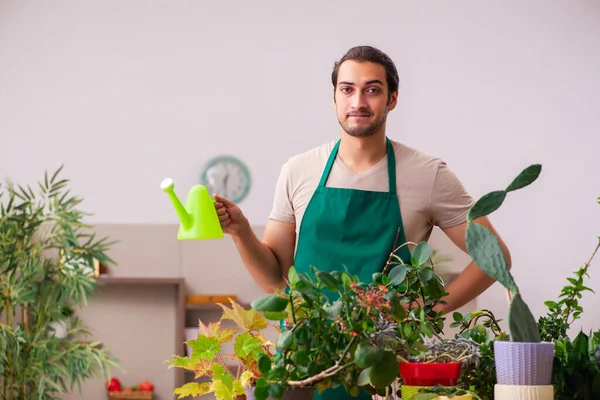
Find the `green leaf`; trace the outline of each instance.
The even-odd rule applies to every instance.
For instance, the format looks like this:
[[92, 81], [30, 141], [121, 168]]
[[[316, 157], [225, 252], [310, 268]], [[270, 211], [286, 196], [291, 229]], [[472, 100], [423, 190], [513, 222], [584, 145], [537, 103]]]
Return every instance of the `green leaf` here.
[[259, 354], [263, 353], [261, 346], [261, 342], [258, 338], [253, 336], [249, 332], [244, 332], [236, 337], [234, 344], [234, 351], [237, 356], [241, 358], [248, 358], [251, 354], [252, 358], [256, 358]]
[[370, 380], [371, 368], [369, 367], [367, 368], [362, 370], [358, 377], [357, 384], [359, 386], [365, 386], [370, 384]]
[[520, 294], [516, 293], [512, 297], [509, 309], [509, 316], [508, 320], [511, 336], [511, 340], [515, 342], [532, 342], [537, 343], [541, 341], [539, 330], [537, 323], [529, 308], [522, 298]]
[[341, 283], [334, 276], [327, 272], [323, 271], [319, 271], [317, 274], [318, 280], [319, 278], [326, 288], [332, 291], [336, 291], [338, 290]]
[[286, 331], [284, 331], [278, 335], [276, 342], [276, 347], [279, 349], [289, 349], [293, 342], [293, 331], [289, 330]]
[[454, 312], [453, 313], [453, 317], [454, 321], [459, 322], [461, 322], [463, 319], [463, 317], [461, 313], [456, 311]]
[[296, 270], [293, 266], [289, 269], [288, 274], [288, 280], [291, 287], [294, 288], [300, 281], [300, 279]]
[[286, 319], [288, 317], [289, 313], [285, 311], [279, 312], [263, 311], [265, 312], [261, 312], [266, 319], [271, 320], [278, 321]]
[[275, 382], [269, 384], [268, 391], [269, 396], [275, 398], [280, 398], [283, 396], [284, 390], [281, 384]]
[[509, 270], [507, 262], [502, 248], [496, 236], [485, 227], [477, 223], [469, 223], [466, 236], [466, 245], [468, 253], [474, 260], [476, 265], [488, 275], [499, 282], [504, 286], [514, 293], [518, 292], [518, 288]]
[[506, 189], [507, 192], [514, 191], [520, 189], [529, 185], [535, 181], [539, 176], [543, 167], [539, 164], [535, 164], [528, 167], [521, 172]]
[[281, 312], [285, 310], [288, 304], [288, 299], [276, 294], [267, 294], [251, 302], [251, 307], [258, 311], [265, 312]]
[[339, 317], [343, 306], [342, 302], [338, 300], [339, 301], [336, 301], [332, 304], [328, 306], [323, 307], [323, 308], [327, 315], [329, 319], [335, 319]]
[[398, 265], [391, 269], [388, 275], [390, 279], [390, 284], [393, 286], [397, 286], [401, 284], [405, 279], [407, 274], [407, 267], [404, 265]]
[[370, 381], [373, 386], [377, 388], [384, 388], [395, 381], [399, 374], [399, 365], [393, 352], [389, 351], [384, 351], [379, 361], [371, 366]]
[[417, 244], [413, 250], [411, 256], [411, 262], [413, 266], [417, 267], [424, 264], [429, 260], [431, 253], [430, 247], [429, 247], [428, 243], [423, 241]]
[[425, 285], [432, 279], [433, 275], [433, 271], [429, 268], [424, 268], [418, 271], [418, 276], [421, 283]]
[[361, 368], [365, 368], [369, 367], [378, 362], [381, 361], [384, 352], [382, 349], [363, 341], [359, 343], [356, 349], [354, 357], [357, 366]]
[[470, 222], [480, 217], [485, 216], [490, 214], [499, 208], [502, 204], [505, 199], [507, 193], [503, 190], [499, 190], [488, 193], [480, 198], [470, 209], [468, 213], [467, 220]]
[[304, 326], [298, 326], [294, 331], [294, 336], [297, 343], [301, 345], [306, 345], [310, 344], [310, 335], [308, 329]]
[[192, 340], [185, 342], [190, 346], [192, 350], [192, 361], [196, 362], [201, 359], [209, 361], [213, 360], [216, 355], [220, 351], [221, 347], [216, 338], [210, 338], [203, 335], [199, 335], [197, 339]]
[[262, 354], [258, 359], [258, 368], [261, 374], [265, 376], [267, 376], [267, 375], [271, 368], [271, 361], [270, 357], [265, 354]]

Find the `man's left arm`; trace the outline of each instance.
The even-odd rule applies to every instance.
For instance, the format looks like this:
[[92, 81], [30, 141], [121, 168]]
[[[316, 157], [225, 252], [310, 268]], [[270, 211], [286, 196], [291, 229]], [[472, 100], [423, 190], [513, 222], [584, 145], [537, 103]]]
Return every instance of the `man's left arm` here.
[[[481, 270], [472, 260], [455, 280], [445, 287], [448, 294], [444, 299], [448, 304], [438, 306], [436, 310], [442, 310], [446, 314], [451, 312], [461, 307], [474, 299], [490, 287], [496, 281]], [[464, 222], [456, 226], [441, 228], [451, 241], [467, 254], [466, 243], [466, 233], [468, 222]], [[472, 222], [477, 223], [486, 227], [497, 237], [499, 242], [503, 249], [509, 268], [511, 268], [511, 258], [509, 250], [490, 222], [488, 217], [481, 217]]]

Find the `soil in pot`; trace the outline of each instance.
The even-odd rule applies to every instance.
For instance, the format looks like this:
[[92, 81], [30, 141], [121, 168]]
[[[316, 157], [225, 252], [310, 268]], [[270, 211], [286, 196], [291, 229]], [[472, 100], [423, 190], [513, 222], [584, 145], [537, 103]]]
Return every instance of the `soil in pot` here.
[[426, 386], [428, 387], [437, 385], [448, 386], [456, 386], [461, 372], [461, 362], [437, 363], [422, 363], [402, 362], [400, 365], [400, 375], [405, 385], [412, 386]]

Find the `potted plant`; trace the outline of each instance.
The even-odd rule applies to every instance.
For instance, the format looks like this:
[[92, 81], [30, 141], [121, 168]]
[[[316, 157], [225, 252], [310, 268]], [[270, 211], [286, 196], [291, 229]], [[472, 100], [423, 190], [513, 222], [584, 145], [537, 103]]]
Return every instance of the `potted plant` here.
[[508, 193], [529, 185], [537, 179], [541, 171], [541, 165], [532, 165], [521, 172], [506, 189], [490, 192], [479, 199], [470, 209], [468, 215], [468, 226], [466, 236], [466, 245], [468, 252], [478, 267], [505, 287], [509, 298], [509, 314], [508, 321], [510, 333], [509, 340], [498, 340], [494, 342], [494, 353], [497, 382], [495, 386], [495, 398], [499, 400], [508, 399], [514, 400], [525, 399], [554, 399], [554, 389], [551, 383], [554, 348], [554, 343], [542, 341], [539, 332], [537, 323], [512, 276], [502, 248], [496, 236], [486, 228], [476, 222], [477, 218], [488, 215], [500, 207]]
[[[272, 357], [274, 353], [272, 343], [264, 336], [263, 332], [268, 326], [268, 322], [262, 314], [253, 309], [246, 310], [236, 302], [230, 299], [231, 307], [218, 303], [223, 312], [219, 321], [206, 325], [199, 320], [199, 332], [197, 338], [185, 342], [191, 349], [191, 354], [187, 356], [178, 356], [166, 362], [170, 363], [169, 368], [181, 368], [194, 372], [194, 379], [203, 378], [208, 378], [206, 382], [191, 381], [176, 389], [174, 393], [180, 398], [200, 396], [210, 393], [214, 395], [217, 400], [231, 400], [245, 395], [245, 387], [254, 384], [261, 375], [260, 370], [263, 369], [259, 362], [261, 356]], [[233, 353], [224, 353], [223, 348], [226, 343], [233, 344]], [[222, 322], [229, 320], [235, 322], [235, 328], [225, 327]]]
[[416, 356], [411, 356], [400, 364], [400, 375], [402, 379], [401, 393], [403, 399], [408, 398], [422, 389], [440, 386], [445, 387], [457, 387], [463, 364], [477, 364], [480, 356], [478, 343], [469, 338], [458, 337], [447, 339], [438, 338], [424, 342], [426, 349]]
[[111, 367], [117, 367], [117, 359], [97, 342], [85, 340], [90, 333], [76, 314], [76, 309], [85, 306], [87, 299], [95, 293], [96, 283], [93, 273], [96, 260], [106, 265], [113, 262], [107, 254], [112, 244], [106, 238], [98, 239], [83, 219], [86, 214], [78, 208], [83, 199], [70, 194], [69, 180], [59, 178], [62, 166], [50, 177], [46, 171], [43, 181], [39, 182], [35, 191], [29, 186], [17, 185], [8, 180], [0, 193], [0, 314], [3, 318], [0, 322], [0, 399], [15, 399], [54, 398], [59, 394], [66, 393], [93, 376], [109, 380]]
[[[402, 355], [418, 354], [426, 348], [423, 344], [424, 339], [442, 332], [444, 316], [434, 308], [443, 302], [443, 297], [446, 293], [441, 278], [434, 272], [428, 244], [423, 242], [418, 244], [406, 243], [413, 246], [410, 264], [405, 264], [396, 254], [400, 247], [394, 249], [382, 273], [373, 274], [371, 282], [360, 282], [358, 278], [344, 271], [326, 272], [312, 268], [312, 278], [305, 274], [299, 274], [291, 267], [288, 279], [288, 294], [276, 293], [263, 296], [252, 303], [253, 307], [272, 319], [285, 319], [285, 329], [277, 340], [282, 356], [275, 359], [276, 368], [297, 373], [291, 380], [277, 382], [283, 387], [301, 387], [312, 386], [321, 391], [332, 387], [344, 390], [354, 396], [390, 395], [393, 391], [392, 384], [398, 379]], [[332, 292], [338, 293], [340, 297], [332, 301], [328, 295]], [[259, 382], [266, 388], [268, 376]]]

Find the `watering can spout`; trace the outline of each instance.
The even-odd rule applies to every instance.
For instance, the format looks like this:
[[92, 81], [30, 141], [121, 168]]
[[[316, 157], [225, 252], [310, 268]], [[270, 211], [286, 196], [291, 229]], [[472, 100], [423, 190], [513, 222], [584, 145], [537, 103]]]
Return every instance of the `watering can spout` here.
[[174, 192], [174, 184], [172, 179], [166, 178], [161, 183], [161, 189], [168, 194], [170, 199], [181, 222], [178, 233], [178, 240], [198, 240], [223, 238], [223, 233], [214, 204], [206, 187], [202, 185], [195, 185], [189, 191], [185, 207]]

